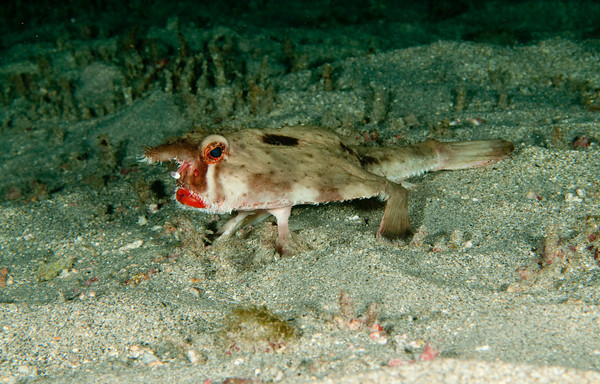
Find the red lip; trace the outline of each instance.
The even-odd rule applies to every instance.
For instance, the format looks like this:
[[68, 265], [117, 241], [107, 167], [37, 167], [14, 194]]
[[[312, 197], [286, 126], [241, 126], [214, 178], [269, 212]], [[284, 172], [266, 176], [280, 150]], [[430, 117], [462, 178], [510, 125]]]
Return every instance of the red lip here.
[[185, 205], [196, 208], [203, 209], [207, 208], [207, 204], [204, 202], [202, 198], [194, 194], [185, 188], [179, 187], [176, 192], [176, 200], [183, 205]]

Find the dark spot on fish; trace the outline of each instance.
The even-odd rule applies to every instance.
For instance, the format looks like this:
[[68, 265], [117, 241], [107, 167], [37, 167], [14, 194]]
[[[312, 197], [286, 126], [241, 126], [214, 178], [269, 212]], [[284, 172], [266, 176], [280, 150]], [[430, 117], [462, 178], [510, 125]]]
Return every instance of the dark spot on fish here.
[[375, 164], [379, 163], [379, 160], [376, 158], [369, 156], [363, 156], [359, 158], [360, 162], [363, 167], [368, 165]]
[[355, 157], [357, 157], [357, 155], [355, 151], [350, 147], [341, 142], [340, 141], [340, 146], [342, 150], [346, 152]]
[[266, 134], [262, 136], [262, 140], [265, 144], [281, 146], [297, 146], [299, 140], [293, 137], [282, 135], [270, 134]]

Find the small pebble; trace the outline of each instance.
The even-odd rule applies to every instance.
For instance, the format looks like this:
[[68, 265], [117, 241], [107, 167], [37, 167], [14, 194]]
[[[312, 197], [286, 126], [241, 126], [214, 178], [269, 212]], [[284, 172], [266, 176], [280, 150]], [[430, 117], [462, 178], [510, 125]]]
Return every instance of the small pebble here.
[[143, 242], [143, 240], [139, 239], [141, 240], [137, 240], [129, 244], [122, 246], [117, 250], [121, 252], [129, 250], [136, 249], [142, 246]]
[[199, 361], [199, 359], [196, 354], [194, 350], [191, 349], [186, 352], [186, 355], [188, 359], [191, 364], [196, 365]]
[[142, 354], [141, 359], [142, 364], [150, 366], [157, 365], [161, 363], [157, 357], [155, 356], [150, 352], [147, 351]]

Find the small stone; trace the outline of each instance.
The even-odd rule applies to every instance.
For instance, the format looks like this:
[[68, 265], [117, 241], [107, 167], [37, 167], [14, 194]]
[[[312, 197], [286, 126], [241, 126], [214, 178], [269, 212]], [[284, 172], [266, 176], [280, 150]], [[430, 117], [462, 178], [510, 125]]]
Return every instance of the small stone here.
[[148, 351], [147, 351], [142, 354], [141, 359], [142, 364], [149, 366], [159, 365], [162, 364], [158, 358], [150, 352]]
[[29, 375], [30, 371], [30, 367], [26, 365], [21, 365], [17, 367], [17, 372], [22, 375]]
[[143, 244], [143, 240], [139, 239], [129, 244], [123, 246], [118, 249], [118, 251], [123, 252], [129, 250], [136, 249], [142, 246]]
[[565, 201], [569, 202], [570, 203], [576, 202], [580, 202], [583, 200], [579, 197], [574, 196], [572, 193], [567, 193], [565, 196]]
[[244, 359], [242, 358], [238, 358], [234, 360], [233, 363], [236, 366], [238, 366], [244, 363]]
[[198, 364], [199, 360], [199, 359], [195, 351], [191, 349], [186, 352], [186, 356], [191, 364], [195, 365]]
[[129, 350], [131, 357], [135, 359], [139, 358], [142, 354], [143, 353], [140, 347], [136, 345], [134, 345], [130, 347]]

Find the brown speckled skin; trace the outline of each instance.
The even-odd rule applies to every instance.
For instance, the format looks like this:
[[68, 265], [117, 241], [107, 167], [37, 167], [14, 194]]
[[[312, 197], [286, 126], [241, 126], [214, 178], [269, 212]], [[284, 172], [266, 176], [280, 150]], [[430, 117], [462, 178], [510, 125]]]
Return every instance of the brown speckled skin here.
[[[231, 220], [222, 232], [228, 236], [245, 223], [252, 214], [268, 212], [277, 218], [279, 230], [276, 249], [281, 253], [286, 253], [289, 240], [288, 219], [291, 207], [300, 204], [314, 204], [363, 198], [378, 197], [388, 203], [377, 235], [389, 238], [405, 237], [411, 233], [407, 202], [407, 191], [398, 182], [410, 176], [431, 170], [464, 168], [481, 165], [504, 156], [512, 151], [512, 144], [500, 140], [448, 143], [429, 141], [409, 147], [368, 148], [348, 146], [335, 134], [325, 129], [311, 126], [295, 126], [272, 130], [247, 129], [229, 133], [225, 136], [191, 133], [175, 141], [148, 149], [145, 156], [152, 162], [176, 160], [181, 164], [177, 174], [179, 191], [185, 191], [187, 199], [177, 199], [183, 204], [193, 206], [207, 212], [224, 213], [238, 210], [242, 215]], [[216, 146], [223, 148], [222, 155], [217, 160], [206, 154]]]
[[[248, 130], [236, 132], [227, 136], [230, 146], [230, 155], [223, 163], [223, 167], [219, 174], [224, 183], [228, 178], [240, 178], [248, 180], [247, 196], [238, 200], [231, 209], [243, 209], [244, 207], [273, 208], [290, 205], [322, 203], [375, 196], [382, 192], [386, 183], [384, 179], [362, 169], [358, 158], [350, 155], [342, 149], [340, 139], [332, 133], [310, 127], [302, 127], [302, 131], [294, 126], [277, 131], [278, 134], [291, 137], [301, 136], [295, 146], [272, 145], [263, 143], [261, 138], [266, 132], [258, 130]], [[254, 143], [242, 150], [238, 147], [237, 142]]]

